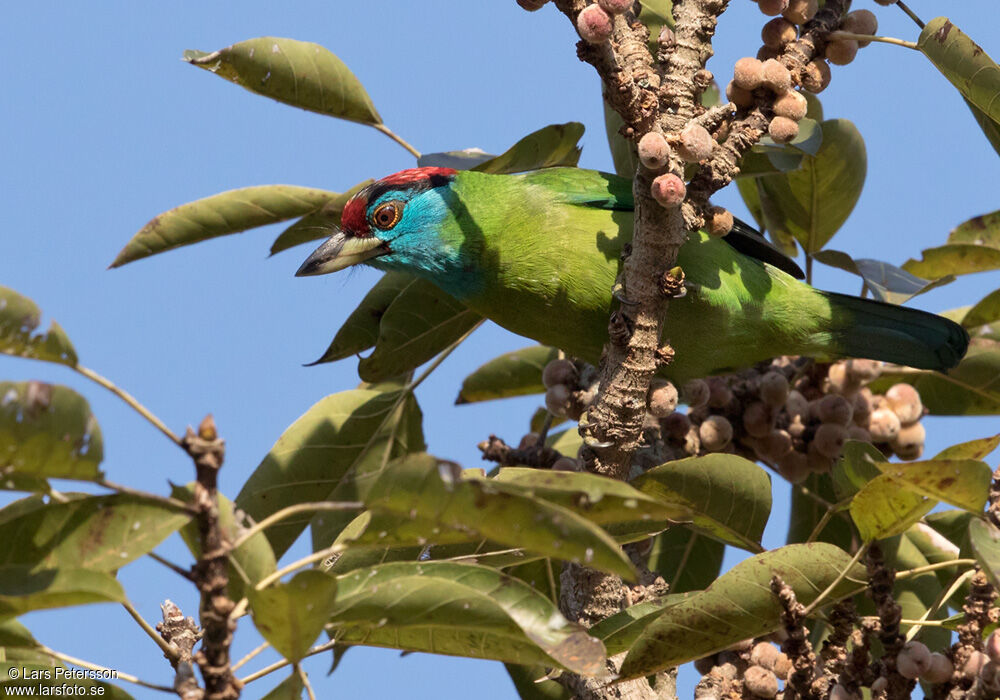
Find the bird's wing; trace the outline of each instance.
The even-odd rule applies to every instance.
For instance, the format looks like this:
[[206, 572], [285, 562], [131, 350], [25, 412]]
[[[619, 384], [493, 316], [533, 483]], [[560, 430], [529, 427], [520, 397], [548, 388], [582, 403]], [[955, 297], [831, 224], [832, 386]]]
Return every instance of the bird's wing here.
[[[568, 203], [611, 210], [630, 211], [634, 209], [634, 200], [632, 192], [632, 181], [617, 175], [587, 169], [559, 167], [527, 172], [523, 176], [528, 183], [548, 188], [560, 199]], [[735, 219], [733, 228], [724, 239], [733, 249], [747, 256], [769, 264], [799, 279], [804, 279], [804, 273], [796, 263], [768, 241], [753, 227], [739, 219]]]

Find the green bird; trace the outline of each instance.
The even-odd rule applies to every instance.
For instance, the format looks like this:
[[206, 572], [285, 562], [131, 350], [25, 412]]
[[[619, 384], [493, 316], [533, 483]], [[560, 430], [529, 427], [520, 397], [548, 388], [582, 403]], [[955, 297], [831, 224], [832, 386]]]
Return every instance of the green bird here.
[[[341, 227], [302, 264], [297, 275], [324, 274], [362, 263], [381, 269], [407, 272], [427, 280], [506, 329], [596, 364], [608, 339], [608, 315], [617, 302], [611, 292], [619, 270], [622, 247], [632, 239], [634, 202], [631, 181], [614, 175], [576, 168], [551, 168], [511, 176], [438, 168], [416, 168], [391, 175], [363, 189], [344, 207]], [[931, 313], [818, 290], [798, 280], [799, 268], [743, 223], [721, 239], [698, 232], [680, 249], [678, 261], [688, 279], [686, 295], [669, 303], [663, 335], [677, 353], [663, 374], [677, 381], [729, 372], [779, 355], [804, 355], [826, 360], [848, 357], [877, 359], [924, 369], [946, 370], [956, 365], [966, 351], [970, 337], [961, 326]]]

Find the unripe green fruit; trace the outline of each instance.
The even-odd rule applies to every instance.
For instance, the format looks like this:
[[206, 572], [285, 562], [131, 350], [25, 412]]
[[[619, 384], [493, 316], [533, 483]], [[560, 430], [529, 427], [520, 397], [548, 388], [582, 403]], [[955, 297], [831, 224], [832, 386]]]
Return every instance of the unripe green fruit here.
[[950, 681], [954, 673], [954, 666], [951, 660], [945, 655], [941, 653], [936, 652], [931, 654], [931, 662], [929, 668], [921, 677], [925, 682], [932, 684], [940, 684]]
[[656, 379], [651, 382], [647, 398], [649, 413], [658, 418], [663, 418], [673, 413], [677, 406], [678, 402], [678, 393], [673, 384], [664, 380]]
[[787, 143], [793, 140], [797, 137], [799, 129], [797, 122], [786, 117], [779, 116], [775, 116], [771, 121], [768, 128], [768, 134], [776, 143]]
[[768, 642], [759, 642], [751, 648], [750, 659], [750, 664], [762, 667], [773, 672], [775, 663], [776, 663], [780, 654], [779, 650], [772, 644]]
[[831, 63], [838, 65], [847, 65], [853, 61], [856, 56], [859, 49], [859, 44], [857, 40], [851, 39], [837, 39], [828, 43], [825, 49], [825, 58]]
[[808, 109], [808, 103], [805, 97], [798, 92], [790, 90], [784, 94], [777, 98], [774, 103], [774, 112], [776, 116], [785, 117], [794, 121], [799, 121], [805, 117]]
[[563, 456], [557, 459], [553, 464], [551, 468], [556, 471], [568, 471], [572, 472], [581, 471], [581, 468], [577, 460]]
[[769, 48], [774, 49], [780, 49], [797, 38], [797, 31], [794, 24], [781, 17], [776, 17], [764, 25], [762, 29], [761, 36], [764, 45]]
[[773, 371], [769, 371], [761, 378], [759, 386], [759, 394], [761, 399], [767, 404], [771, 406], [781, 406], [785, 404], [790, 394], [790, 387], [787, 379], [781, 372]]
[[831, 78], [831, 72], [828, 64], [824, 60], [816, 58], [809, 62], [806, 66], [801, 77], [801, 84], [804, 89], [814, 94], [819, 94], [829, 85]]
[[917, 422], [910, 425], [902, 427], [896, 437], [888, 443], [893, 450], [901, 459], [910, 461], [918, 459], [922, 454], [925, 443], [926, 437], [925, 429], [921, 423]]
[[770, 671], [760, 666], [751, 666], [744, 672], [744, 684], [747, 690], [756, 697], [763, 698], [773, 698], [777, 695], [778, 689], [778, 681], [774, 674]]
[[663, 135], [658, 132], [647, 132], [640, 140], [637, 147], [639, 158], [645, 168], [652, 170], [659, 170], [666, 166], [669, 161], [671, 151], [668, 143]]
[[725, 417], [716, 415], [711, 415], [703, 421], [699, 427], [698, 435], [702, 446], [707, 452], [716, 452], [725, 448], [731, 440], [733, 435], [733, 427]]
[[834, 394], [830, 394], [823, 397], [819, 402], [817, 406], [817, 416], [822, 423], [827, 424], [827, 423], [840, 425], [846, 427], [851, 421], [853, 414], [853, 406], [848, 400], [841, 396]]
[[774, 462], [777, 462], [790, 452], [793, 448], [791, 435], [786, 430], [772, 430], [766, 437], [761, 440], [760, 447], [765, 456]]
[[632, 7], [634, 0], [597, 0], [597, 4], [606, 12], [610, 14], [621, 14], [627, 11]]
[[970, 655], [962, 669], [965, 678], [972, 680], [978, 677], [982, 670], [990, 660], [986, 654], [980, 651], [973, 651]]
[[763, 438], [769, 435], [773, 426], [773, 418], [771, 410], [761, 401], [755, 401], [748, 404], [744, 410], [742, 417], [743, 426], [746, 432], [752, 437], [759, 438]]
[[897, 671], [905, 678], [915, 680], [930, 669], [931, 661], [931, 654], [928, 648], [923, 643], [916, 641], [911, 641], [906, 643], [904, 647], [897, 656]]
[[794, 484], [802, 483], [809, 476], [810, 472], [807, 456], [800, 452], [792, 450], [778, 461], [777, 466], [777, 470], [782, 477]]
[[709, 390], [709, 396], [708, 405], [712, 408], [723, 408], [729, 404], [733, 397], [732, 391], [723, 380], [716, 378], [707, 379]]
[[873, 439], [877, 442], [889, 442], [897, 436], [901, 428], [900, 421], [894, 412], [887, 408], [880, 408], [872, 412], [869, 421], [868, 429]]
[[517, 4], [524, 9], [531, 12], [541, 9], [549, 0], [516, 0]]
[[745, 90], [753, 90], [760, 86], [763, 80], [763, 64], [755, 58], [749, 57], [743, 57], [736, 61], [734, 68], [734, 76], [733, 81], [736, 86]]
[[789, 0], [758, 0], [758, 5], [762, 13], [769, 16], [773, 16], [781, 14], [789, 6]]
[[709, 402], [710, 394], [709, 384], [705, 380], [699, 379], [695, 379], [687, 382], [683, 387], [683, 391], [684, 401], [692, 408], [698, 408], [705, 405]]
[[754, 97], [750, 91], [736, 85], [734, 81], [730, 81], [727, 85], [726, 90], [726, 98], [733, 103], [739, 108], [748, 108], [754, 106]]
[[778, 95], [785, 93], [791, 88], [791, 76], [789, 71], [781, 62], [773, 58], [763, 61], [761, 71], [762, 85]]
[[733, 214], [724, 208], [716, 206], [711, 206], [706, 215], [706, 230], [710, 236], [718, 238], [724, 237], [732, 230], [734, 223]]
[[610, 37], [612, 30], [611, 17], [599, 5], [588, 5], [578, 14], [576, 25], [580, 35], [587, 43], [598, 44], [602, 43]]
[[818, 0], [790, 0], [786, 9], [782, 14], [786, 19], [795, 24], [802, 25], [812, 20], [818, 10]]
[[573, 362], [567, 359], [556, 359], [548, 363], [543, 370], [542, 375], [542, 381], [544, 386], [548, 388], [558, 384], [564, 384], [568, 386], [573, 386], [577, 383], [579, 375], [576, 367]]
[[[866, 9], [860, 9], [848, 13], [842, 21], [840, 27], [843, 31], [856, 34], [870, 35], [874, 35], [878, 28], [878, 22], [875, 14]], [[859, 46], [864, 47], [870, 44], [870, 41], [859, 41]]]
[[555, 416], [565, 416], [569, 407], [571, 393], [568, 387], [562, 384], [555, 384], [547, 389], [545, 396], [545, 402], [547, 410]]
[[716, 143], [709, 132], [702, 126], [691, 122], [681, 131], [677, 149], [679, 154], [685, 161], [696, 163], [709, 158]]
[[898, 417], [902, 426], [909, 425], [919, 420], [923, 414], [923, 406], [919, 394], [915, 388], [905, 382], [893, 386], [887, 391], [885, 396], [889, 406]]
[[651, 193], [653, 198], [659, 203], [666, 208], [671, 208], [679, 206], [684, 200], [686, 193], [686, 186], [681, 178], [671, 173], [667, 173], [656, 177], [653, 181], [651, 187]]

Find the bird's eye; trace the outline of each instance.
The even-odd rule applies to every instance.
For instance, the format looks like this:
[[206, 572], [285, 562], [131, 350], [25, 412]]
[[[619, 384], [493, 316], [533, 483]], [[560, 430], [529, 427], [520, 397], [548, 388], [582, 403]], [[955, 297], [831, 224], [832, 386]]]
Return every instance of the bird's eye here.
[[402, 215], [403, 205], [397, 201], [391, 201], [380, 205], [374, 211], [371, 217], [373, 225], [382, 230], [388, 230], [394, 227], [399, 221]]

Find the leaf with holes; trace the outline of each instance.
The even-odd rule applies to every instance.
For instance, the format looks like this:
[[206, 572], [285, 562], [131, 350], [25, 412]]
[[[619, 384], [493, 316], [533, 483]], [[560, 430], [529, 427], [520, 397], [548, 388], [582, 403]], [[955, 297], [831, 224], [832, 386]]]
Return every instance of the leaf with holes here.
[[362, 189], [375, 181], [370, 179], [356, 185], [343, 194], [329, 193], [330, 196], [322, 206], [307, 214], [282, 232], [273, 243], [270, 250], [271, 256], [300, 244], [330, 236], [341, 224], [341, 217], [344, 207], [350, 199]]
[[20, 357], [48, 361], [75, 367], [78, 361], [75, 350], [62, 328], [53, 320], [45, 333], [37, 332], [41, 317], [41, 310], [33, 301], [6, 287], [0, 286], [0, 353]]
[[249, 589], [247, 593], [250, 611], [257, 629], [272, 646], [287, 659], [295, 663], [302, 659], [321, 632], [336, 604], [337, 579], [316, 569], [298, 572], [288, 583], [275, 583], [261, 590]]
[[213, 73], [250, 91], [305, 110], [373, 126], [381, 125], [382, 121], [363, 85], [343, 62], [326, 48], [314, 43], [274, 37], [261, 37], [240, 42], [212, 53], [190, 50], [184, 52], [184, 61]]
[[826, 543], [790, 545], [754, 556], [737, 565], [705, 590], [692, 594], [679, 603], [666, 608], [659, 618], [648, 624], [633, 644], [621, 667], [620, 679], [641, 677], [722, 650], [738, 641], [767, 634], [780, 627], [781, 607], [770, 589], [771, 578], [776, 575], [794, 590], [799, 603], [808, 605], [846, 570], [849, 575], [835, 587], [827, 599], [833, 602], [860, 589], [865, 579], [864, 567], [856, 565], [851, 569], [851, 557], [841, 549]]
[[566, 621], [552, 602], [521, 581], [485, 567], [445, 562], [388, 563], [338, 577], [338, 593], [335, 610], [330, 620], [333, 638], [338, 642], [497, 660], [512, 663], [564, 668], [585, 676], [603, 675], [606, 656], [603, 645], [580, 626]]
[[45, 477], [90, 480], [100, 479], [102, 475], [98, 467], [103, 459], [103, 441], [101, 432], [86, 400], [70, 388], [33, 381], [23, 382], [0, 382], [0, 473], [14, 476]]
[[464, 380], [456, 403], [461, 404], [531, 394], [543, 393], [545, 388], [542, 382], [542, 372], [547, 364], [558, 357], [558, 350], [546, 346], [536, 345], [506, 353], [482, 365]]

